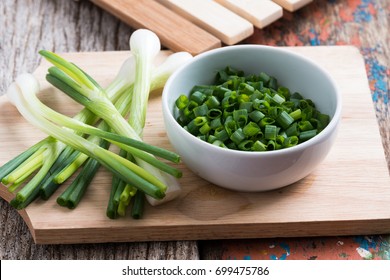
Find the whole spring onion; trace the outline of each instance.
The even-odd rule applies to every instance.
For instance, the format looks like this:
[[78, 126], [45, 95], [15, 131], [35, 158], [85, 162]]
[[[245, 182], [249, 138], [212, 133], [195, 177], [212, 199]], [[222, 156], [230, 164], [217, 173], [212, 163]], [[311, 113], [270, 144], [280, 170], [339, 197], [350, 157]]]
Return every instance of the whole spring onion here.
[[[134, 130], [138, 137], [142, 138], [143, 129], [145, 121], [146, 115], [147, 102], [150, 90], [150, 84], [154, 58], [158, 53], [161, 46], [158, 38], [152, 31], [141, 29], [133, 33], [129, 40], [130, 49], [134, 56], [136, 64], [136, 73], [133, 91], [133, 99], [130, 105], [128, 120], [130, 126], [135, 128]], [[117, 210], [117, 214], [121, 216], [125, 215], [126, 209], [129, 204], [131, 199], [139, 190], [134, 191], [134, 186], [129, 184], [125, 184], [120, 180], [113, 180], [113, 184], [121, 185], [121, 189], [113, 185], [112, 188], [116, 189], [116, 194], [111, 198], [114, 202], [109, 202], [109, 206], [114, 205]], [[152, 168], [141, 159], [133, 154], [127, 152], [127, 157], [131, 159], [150, 172], [158, 178], [162, 178], [161, 174], [157, 169]], [[146, 99], [142, 98], [147, 95]]]
[[[138, 166], [124, 158], [133, 153], [138, 160], [150, 165], [150, 160], [157, 162], [149, 149], [142, 153], [139, 147], [129, 147], [129, 141], [139, 146], [141, 137], [123, 138], [113, 133], [101, 133], [111, 129], [106, 121], [101, 121], [96, 128], [84, 124], [96, 124], [102, 116], [92, 110], [84, 109], [72, 119], [57, 114], [37, 102], [35, 106], [40, 107], [40, 113], [34, 112], [34, 106], [28, 108], [26, 100], [23, 101], [23, 93], [28, 92], [20, 90], [19, 84], [15, 83], [10, 88], [9, 92], [18, 92], [11, 98], [19, 106], [24, 103], [24, 113], [34, 124], [50, 127], [53, 131], [47, 131], [44, 126], [40, 128], [53, 136], [44, 139], [0, 168], [0, 178], [4, 184], [9, 185], [9, 191], [16, 191], [28, 178], [32, 179], [20, 189], [11, 204], [19, 209], [24, 208], [39, 195], [46, 199], [50, 197], [62, 182], [68, 178], [82, 165], [82, 170], [77, 178], [59, 198], [65, 206], [72, 208], [77, 205], [101, 163], [109, 168], [98, 155], [90, 154], [85, 148], [100, 149], [98, 145], [107, 148], [107, 140], [127, 151], [127, 156], [113, 155], [116, 160], [127, 167], [134, 167]], [[92, 99], [102, 93], [109, 110], [116, 107], [118, 115], [124, 116], [128, 114], [132, 103], [132, 96], [134, 88], [136, 61], [132, 56], [124, 63], [118, 75], [105, 91], [88, 75], [76, 66], [51, 53], [42, 51], [42, 55], [47, 57], [56, 67], [50, 68], [48, 77], [57, 79], [65, 85], [68, 94], [77, 94]], [[143, 86], [145, 92], [162, 87], [169, 76], [177, 67], [188, 61], [192, 57], [187, 53], [172, 54], [159, 68], [149, 67], [147, 72], [149, 76], [147, 80], [148, 86]], [[150, 176], [155, 183], [160, 186], [160, 193], [152, 194], [151, 190], [138, 187], [142, 192], [154, 197], [153, 201], [159, 201], [165, 194], [164, 190], [173, 179], [174, 186], [178, 184], [174, 176], [181, 177], [181, 172], [160, 162], [157, 167], [152, 165], [151, 169], [157, 170], [163, 166], [163, 172], [158, 171], [168, 184], [163, 183], [147, 171], [145, 176]], [[68, 136], [73, 135], [86, 146], [81, 148], [68, 139], [60, 141], [62, 131]], [[126, 178], [114, 171], [117, 177], [112, 181], [123, 180], [134, 186], [134, 181]], [[134, 217], [141, 217], [140, 206], [136, 206]], [[173, 153], [169, 153], [172, 161], [177, 162]], [[31, 175], [35, 170], [40, 170], [35, 175]], [[116, 187], [110, 192], [115, 194]], [[115, 106], [110, 105], [108, 101], [113, 102]], [[57, 125], [70, 127], [66, 129]], [[46, 153], [53, 156], [47, 158]], [[101, 138], [106, 139], [105, 141], [98, 140]], [[166, 172], [173, 172], [170, 176]], [[24, 192], [28, 196], [22, 196]], [[135, 138], [135, 142], [130, 140]], [[164, 170], [164, 166], [169, 168]], [[119, 211], [119, 206], [115, 211]], [[141, 77], [145, 77], [144, 73]]]
[[245, 75], [243, 71], [228, 67], [217, 72], [214, 85], [200, 85], [194, 86], [188, 95], [184, 94], [178, 97], [175, 103], [177, 110], [176, 119], [188, 132], [201, 139], [214, 145], [225, 148], [247, 151], [264, 151], [277, 150], [292, 147], [310, 139], [320, 133], [329, 124], [329, 116], [318, 111], [315, 105], [310, 99], [305, 99], [299, 92], [291, 93], [289, 89], [279, 85], [277, 79], [263, 72], [258, 75]]

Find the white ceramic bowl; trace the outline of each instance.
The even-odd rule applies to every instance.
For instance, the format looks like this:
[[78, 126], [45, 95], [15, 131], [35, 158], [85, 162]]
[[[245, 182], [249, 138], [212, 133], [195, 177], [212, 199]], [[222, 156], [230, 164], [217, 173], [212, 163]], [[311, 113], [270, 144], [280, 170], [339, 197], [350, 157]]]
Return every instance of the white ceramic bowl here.
[[[329, 74], [321, 67], [309, 59], [282, 48], [253, 45], [237, 45], [217, 49], [197, 55], [193, 60], [176, 71], [168, 80], [164, 88], [162, 98], [162, 107], [165, 126], [168, 137], [173, 147], [180, 156], [185, 164], [196, 174], [210, 182], [225, 188], [241, 191], [265, 191], [280, 188], [296, 182], [311, 173], [324, 159], [333, 145], [336, 135], [341, 116], [341, 97], [336, 84]], [[173, 116], [174, 104], [179, 95], [188, 94], [194, 85], [212, 84], [217, 71], [227, 66], [242, 70], [247, 74], [258, 74], [262, 71], [277, 78], [279, 83], [289, 88], [292, 92], [298, 91], [306, 98], [312, 99], [319, 110], [323, 113], [330, 115], [331, 121], [323, 131], [309, 140], [296, 146], [279, 150], [262, 152], [253, 152], [232, 150], [218, 147], [201, 140], [192, 135], [180, 126]]]

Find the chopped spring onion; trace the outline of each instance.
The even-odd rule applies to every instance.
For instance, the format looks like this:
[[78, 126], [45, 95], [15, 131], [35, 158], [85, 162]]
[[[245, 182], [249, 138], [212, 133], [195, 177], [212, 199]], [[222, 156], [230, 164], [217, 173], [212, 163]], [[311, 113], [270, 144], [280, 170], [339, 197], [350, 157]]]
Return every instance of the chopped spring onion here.
[[[193, 87], [188, 96], [183, 93], [175, 102], [178, 111], [177, 122], [195, 136], [205, 141], [218, 146], [247, 151], [263, 151], [276, 150], [295, 146], [310, 139], [322, 131], [329, 123], [329, 116], [321, 113], [317, 110], [312, 100], [303, 98], [300, 93], [291, 93], [289, 89], [279, 85], [277, 79], [262, 71], [259, 75], [245, 76], [244, 72], [231, 67], [227, 67], [217, 72], [214, 85], [197, 85]], [[206, 109], [210, 110], [205, 113]]]

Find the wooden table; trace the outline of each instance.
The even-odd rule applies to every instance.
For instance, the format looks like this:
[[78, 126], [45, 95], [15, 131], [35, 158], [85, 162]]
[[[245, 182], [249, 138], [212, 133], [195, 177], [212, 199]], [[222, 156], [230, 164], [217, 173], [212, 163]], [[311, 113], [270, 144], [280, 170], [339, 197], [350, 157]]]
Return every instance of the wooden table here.
[[[75, 245], [35, 245], [27, 227], [16, 211], [3, 200], [0, 200], [0, 229], [1, 233], [0, 246], [0, 259], [360, 259], [365, 258], [390, 259], [390, 236], [366, 236], [239, 240], [155, 242]], [[25, 71], [33, 71], [39, 63], [38, 49], [48, 49], [58, 52], [128, 50], [128, 40], [133, 29], [97, 7], [88, 1], [50, 1], [46, 0], [26, 1], [2, 0], [0, 4], [0, 66], [0, 93], [4, 93], [7, 87], [16, 76]], [[390, 54], [390, 37], [389, 33], [390, 11], [390, 4], [388, 0], [373, 1], [369, 0], [316, 0], [311, 4], [294, 13], [285, 12], [283, 19], [262, 30], [256, 29], [254, 35], [242, 42], [249, 43], [286, 46], [335, 45], [356, 45], [364, 57], [386, 157], [389, 163], [390, 142], [388, 126], [390, 122], [387, 106], [389, 94]]]

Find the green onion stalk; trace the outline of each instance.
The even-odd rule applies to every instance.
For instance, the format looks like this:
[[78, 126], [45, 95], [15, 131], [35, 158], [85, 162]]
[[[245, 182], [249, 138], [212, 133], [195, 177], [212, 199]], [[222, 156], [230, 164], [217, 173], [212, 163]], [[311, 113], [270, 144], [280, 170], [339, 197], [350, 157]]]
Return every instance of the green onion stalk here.
[[[136, 69], [136, 74], [129, 116], [128, 117], [129, 124], [134, 127], [138, 135], [142, 137], [146, 116], [147, 104], [150, 92], [157, 88], [162, 88], [171, 73], [178, 67], [192, 58], [190, 54], [185, 52], [176, 53], [168, 57], [163, 65], [153, 70], [153, 61], [160, 49], [160, 43], [158, 38], [154, 33], [147, 30], [142, 29], [134, 32], [130, 39], [130, 48], [135, 59]], [[129, 197], [135, 196], [132, 209], [132, 214], [133, 218], [141, 217], [142, 213], [141, 209], [145, 198], [144, 194], [133, 187], [113, 178], [112, 185], [112, 190], [107, 210], [107, 216], [112, 217], [125, 214], [124, 210], [129, 203]], [[168, 187], [166, 195], [162, 200], [157, 200], [149, 196], [146, 197], [151, 205], [156, 205], [173, 199], [179, 195], [180, 191], [180, 186], [175, 178], [175, 174], [164, 172], [155, 168], [151, 168], [143, 160], [136, 157], [132, 159], [149, 172], [164, 181]]]
[[[134, 127], [139, 137], [142, 137], [146, 117], [148, 100], [151, 87], [156, 86], [152, 81], [153, 60], [160, 50], [161, 45], [158, 37], [152, 32], [141, 28], [133, 33], [129, 40], [130, 49], [135, 58], [136, 72], [133, 97], [128, 118], [129, 124]], [[164, 182], [169, 187], [163, 200], [157, 200], [149, 196], [147, 197], [148, 201], [151, 205], [156, 205], [174, 199], [180, 194], [181, 189], [177, 180], [168, 173], [163, 173], [159, 170], [154, 168], [152, 169], [142, 161], [136, 160], [139, 164]], [[187, 53], [177, 53], [176, 56], [172, 56], [167, 59], [168, 65], [174, 65], [174, 63], [169, 61], [184, 61], [189, 60], [191, 56]], [[172, 71], [161, 71], [159, 73], [168, 73]]]
[[[134, 128], [135, 132], [139, 138], [142, 138], [143, 130], [145, 122], [147, 105], [150, 88], [153, 65], [153, 61], [155, 57], [159, 52], [161, 47], [160, 42], [156, 34], [148, 30], [140, 29], [133, 33], [129, 43], [131, 52], [135, 58], [136, 70], [135, 80], [132, 100], [129, 113], [128, 120], [129, 125]], [[114, 200], [113, 204], [117, 206], [117, 215], [124, 216], [126, 212], [125, 210], [129, 204], [132, 197], [138, 193], [137, 197], [144, 196], [143, 192], [137, 190], [131, 185], [127, 184], [118, 190], [117, 186], [113, 185], [113, 188], [119, 193], [120, 191], [119, 200]], [[157, 169], [150, 166], [146, 162], [135, 155], [130, 153], [126, 156], [130, 157], [149, 172], [158, 178], [163, 178], [161, 173]], [[117, 185], [122, 185], [122, 181], [114, 181]]]

